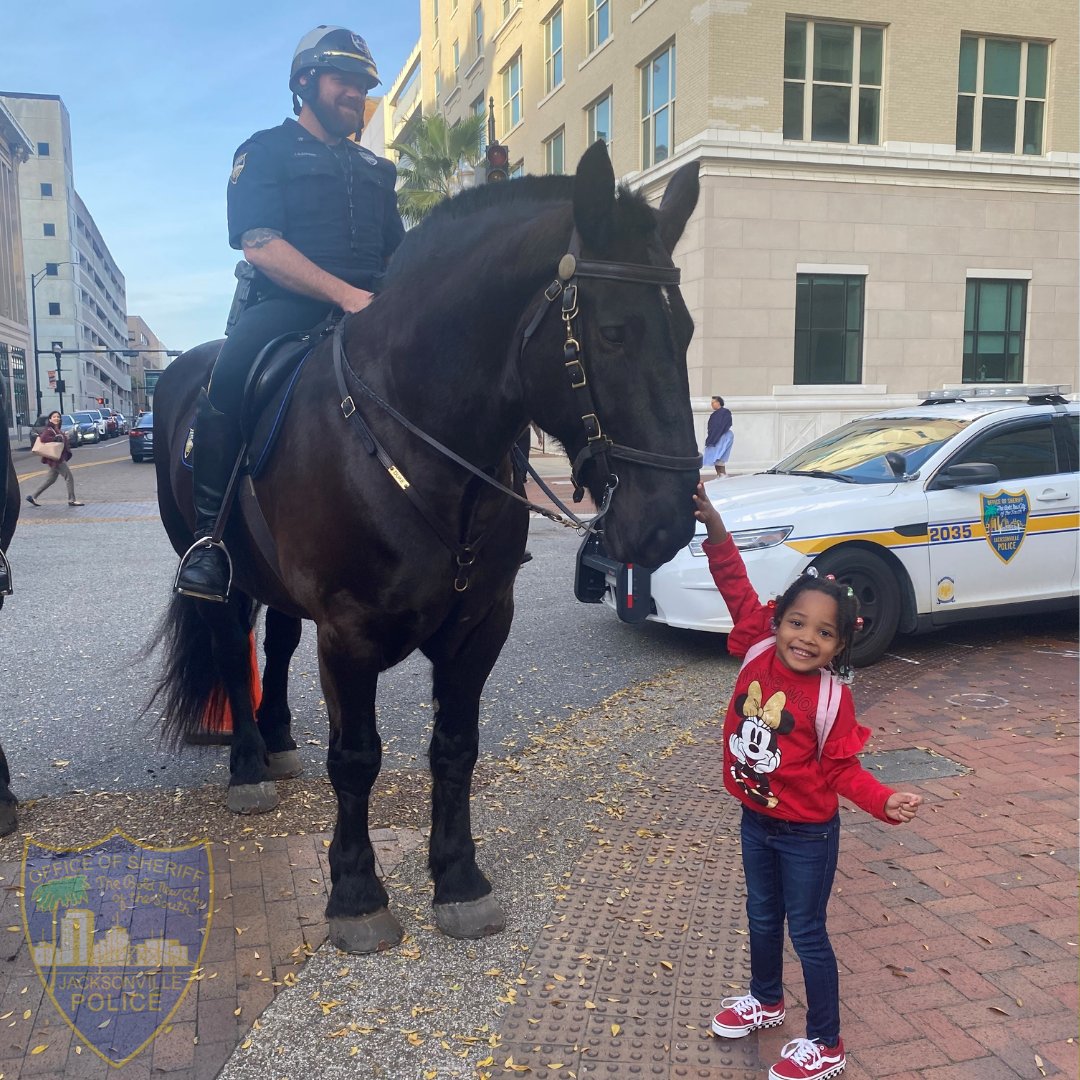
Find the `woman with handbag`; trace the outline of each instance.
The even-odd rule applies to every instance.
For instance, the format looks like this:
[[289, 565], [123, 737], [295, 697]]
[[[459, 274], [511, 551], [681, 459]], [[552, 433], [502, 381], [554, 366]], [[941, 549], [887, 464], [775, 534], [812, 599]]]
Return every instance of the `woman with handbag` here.
[[42, 460], [49, 468], [49, 475], [36, 492], [26, 497], [28, 503], [34, 506], [39, 506], [37, 498], [61, 476], [66, 481], [69, 506], [80, 506], [85, 505], [76, 499], [73, 475], [67, 463], [72, 456], [67, 437], [61, 430], [61, 413], [55, 410], [49, 414], [47, 425], [32, 447], [32, 452], [40, 455]]

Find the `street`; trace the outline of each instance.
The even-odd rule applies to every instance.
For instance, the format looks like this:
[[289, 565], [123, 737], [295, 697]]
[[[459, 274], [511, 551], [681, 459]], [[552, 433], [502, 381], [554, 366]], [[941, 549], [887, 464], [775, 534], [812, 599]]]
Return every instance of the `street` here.
[[[0, 735], [12, 766], [14, 788], [23, 799], [69, 792], [196, 786], [226, 779], [227, 750], [186, 750], [181, 757], [158, 746], [155, 724], [139, 715], [148, 700], [156, 665], [137, 659], [168, 600], [176, 560], [155, 512], [155, 468], [129, 460], [126, 436], [76, 450], [71, 464], [82, 508], [68, 508], [61, 481], [45, 492], [40, 510], [25, 504], [11, 552], [17, 590], [6, 604], [0, 624], [5, 690], [0, 707]], [[711, 637], [654, 626], [631, 628], [618, 623], [604, 607], [577, 604], [572, 591], [577, 534], [535, 517], [529, 546], [535, 558], [518, 574], [516, 615], [510, 637], [488, 684], [482, 709], [481, 753], [509, 755], [534, 731], [571, 709], [593, 705], [614, 693], [687, 661], [716, 653], [727, 666], [721, 643]], [[426, 767], [430, 706], [429, 664], [419, 653], [383, 676], [378, 697], [379, 722], [385, 745], [384, 770]], [[326, 713], [319, 687], [313, 628], [309, 623], [293, 661], [290, 694], [294, 732], [309, 777], [325, 770]], [[16, 452], [16, 464], [24, 496], [43, 479], [45, 467], [27, 452]]]

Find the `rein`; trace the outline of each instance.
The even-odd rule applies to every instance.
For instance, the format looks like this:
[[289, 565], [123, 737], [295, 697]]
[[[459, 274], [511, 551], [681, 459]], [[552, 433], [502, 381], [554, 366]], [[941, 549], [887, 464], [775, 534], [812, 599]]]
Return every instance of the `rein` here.
[[581, 407], [587, 442], [571, 464], [571, 476], [575, 486], [574, 502], [580, 502], [585, 491], [578, 478], [581, 466], [595, 456], [608, 474], [599, 512], [587, 526], [560, 502], [528, 463], [525, 468], [569, 518], [527, 500], [417, 427], [366, 384], [349, 364], [344, 347], [344, 318], [334, 328], [332, 351], [334, 373], [341, 398], [339, 407], [346, 422], [352, 421], [368, 453], [374, 455], [454, 557], [456, 568], [454, 591], [463, 592], [468, 588], [470, 571], [490, 532], [466, 542], [456, 541], [403, 474], [362, 417], [348, 388], [346, 370], [361, 393], [412, 434], [496, 490], [556, 523], [593, 533], [608, 510], [620, 479], [610, 466], [609, 457], [674, 471], [700, 469], [702, 458], [662, 455], [617, 444], [604, 435], [596, 412], [573, 325], [578, 316], [577, 279], [583, 277], [662, 286], [678, 285], [681, 275], [679, 268], [579, 259], [580, 238], [575, 225], [568, 251], [559, 262], [557, 279], [545, 289], [543, 301], [523, 333], [519, 359], [556, 299], [562, 297], [561, 312], [568, 337], [564, 345], [564, 366]]

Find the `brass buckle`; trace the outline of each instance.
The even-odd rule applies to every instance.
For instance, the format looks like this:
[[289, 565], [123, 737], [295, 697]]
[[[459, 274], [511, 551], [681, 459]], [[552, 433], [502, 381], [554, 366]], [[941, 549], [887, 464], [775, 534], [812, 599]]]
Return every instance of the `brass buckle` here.
[[572, 359], [564, 364], [571, 381], [571, 388], [576, 389], [586, 386], [587, 380], [584, 368], [579, 359]]
[[589, 442], [593, 442], [604, 437], [597, 415], [593, 412], [582, 416], [581, 418], [586, 430], [587, 438]]

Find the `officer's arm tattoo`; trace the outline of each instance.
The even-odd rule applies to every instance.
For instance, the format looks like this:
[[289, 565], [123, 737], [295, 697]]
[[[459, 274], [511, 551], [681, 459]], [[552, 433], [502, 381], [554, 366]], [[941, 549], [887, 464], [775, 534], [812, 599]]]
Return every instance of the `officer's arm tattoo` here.
[[270, 228], [256, 228], [244, 231], [240, 236], [242, 248], [262, 248], [274, 239], [283, 237], [281, 232]]

